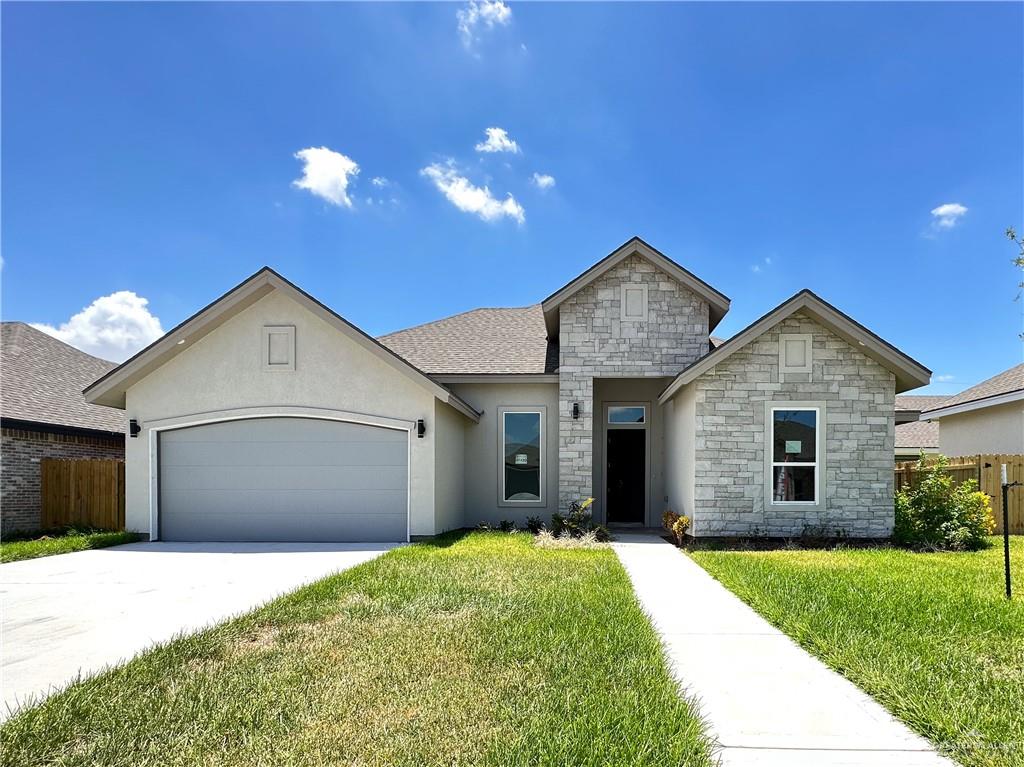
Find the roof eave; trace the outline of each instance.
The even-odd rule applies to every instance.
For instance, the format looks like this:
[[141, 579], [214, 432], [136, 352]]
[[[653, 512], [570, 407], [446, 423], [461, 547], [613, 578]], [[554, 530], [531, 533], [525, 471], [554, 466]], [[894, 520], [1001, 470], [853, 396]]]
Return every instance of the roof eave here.
[[1024, 389], [1012, 391], [959, 403], [946, 407], [923, 411], [919, 416], [919, 420], [924, 421], [939, 419], [943, 417], [1015, 402], [1024, 400]]

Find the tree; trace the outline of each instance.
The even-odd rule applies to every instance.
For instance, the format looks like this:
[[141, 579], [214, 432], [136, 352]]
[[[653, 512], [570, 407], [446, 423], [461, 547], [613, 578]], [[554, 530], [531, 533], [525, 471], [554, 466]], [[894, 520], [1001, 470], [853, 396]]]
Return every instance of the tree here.
[[[1013, 260], [1013, 263], [1024, 272], [1024, 238], [1020, 238], [1013, 227], [1009, 227], [1006, 231], [1007, 238], [1018, 247], [1019, 251], [1017, 255]], [[1016, 300], [1020, 300], [1022, 291], [1024, 293], [1024, 278], [1018, 284], [1018, 292]], [[1024, 333], [1020, 333], [1020, 338], [1024, 341]]]

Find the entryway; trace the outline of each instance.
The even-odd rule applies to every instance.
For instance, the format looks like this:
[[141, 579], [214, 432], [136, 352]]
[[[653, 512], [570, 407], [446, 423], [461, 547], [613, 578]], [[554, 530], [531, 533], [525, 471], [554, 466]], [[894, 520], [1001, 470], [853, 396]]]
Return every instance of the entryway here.
[[607, 524], [631, 525], [644, 526], [648, 501], [649, 473], [649, 408], [648, 403], [608, 403], [605, 407], [605, 503]]

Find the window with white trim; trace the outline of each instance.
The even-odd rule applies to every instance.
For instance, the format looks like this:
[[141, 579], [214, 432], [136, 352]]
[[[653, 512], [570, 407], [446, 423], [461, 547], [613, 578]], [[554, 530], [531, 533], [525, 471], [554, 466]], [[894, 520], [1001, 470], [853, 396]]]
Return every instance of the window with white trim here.
[[820, 454], [820, 409], [815, 407], [796, 407], [780, 406], [771, 408], [770, 440], [771, 460], [771, 503], [776, 504], [801, 503], [814, 504], [818, 503]]
[[509, 504], [540, 504], [543, 499], [543, 414], [540, 410], [508, 409], [501, 412], [501, 433], [500, 437], [501, 451], [501, 502]]

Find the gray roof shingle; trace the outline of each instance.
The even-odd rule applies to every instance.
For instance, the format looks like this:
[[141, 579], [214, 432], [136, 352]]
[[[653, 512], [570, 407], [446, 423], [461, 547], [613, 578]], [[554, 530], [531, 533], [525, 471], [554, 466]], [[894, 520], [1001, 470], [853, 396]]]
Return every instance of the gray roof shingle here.
[[919, 412], [931, 408], [935, 408], [950, 397], [947, 395], [896, 395], [895, 400], [895, 408], [896, 412], [905, 411]]
[[984, 399], [1021, 390], [1024, 390], [1024, 362], [976, 385], [935, 405], [930, 406], [927, 410], [934, 410]]
[[87, 403], [82, 392], [86, 386], [117, 365], [89, 355], [21, 322], [2, 322], [0, 326], [0, 415], [7, 419], [110, 432], [124, 432], [127, 420], [124, 411]]
[[940, 425], [938, 421], [927, 422], [921, 421], [914, 421], [902, 424], [897, 424], [895, 428], [895, 448], [900, 449], [939, 449], [939, 433]]
[[378, 337], [381, 343], [428, 374], [539, 374], [556, 372], [558, 365], [558, 344], [548, 341], [543, 313], [539, 304], [520, 308], [481, 308]]

